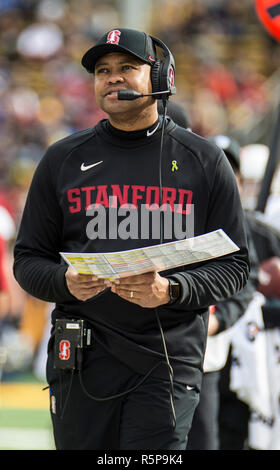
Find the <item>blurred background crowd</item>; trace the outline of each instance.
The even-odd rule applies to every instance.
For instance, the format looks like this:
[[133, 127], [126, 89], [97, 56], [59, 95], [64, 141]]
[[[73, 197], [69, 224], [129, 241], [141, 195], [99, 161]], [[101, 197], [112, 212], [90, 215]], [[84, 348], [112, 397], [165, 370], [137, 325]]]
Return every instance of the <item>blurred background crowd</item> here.
[[[95, 104], [92, 79], [81, 66], [80, 61], [83, 54], [104, 32], [116, 26], [135, 27], [158, 37], [166, 43], [175, 56], [177, 95], [172, 99], [185, 107], [193, 131], [205, 137], [216, 134], [230, 135], [238, 140], [244, 157], [241, 162], [245, 178], [244, 207], [254, 208], [267, 161], [280, 99], [280, 44], [267, 33], [257, 17], [252, 0], [101, 0], [0, 0], [0, 236], [3, 249], [2, 268], [6, 272], [8, 286], [2, 286], [3, 293], [0, 297], [0, 363], [5, 364], [1, 369], [4, 376], [34, 367], [49, 315], [49, 306], [26, 295], [15, 283], [12, 273], [12, 249], [28, 188], [35, 168], [48, 146], [55, 141], [78, 130], [90, 127], [106, 116]], [[276, 169], [272, 183], [273, 200], [279, 201], [280, 174]], [[12, 353], [7, 357], [3, 346], [8, 345]]]

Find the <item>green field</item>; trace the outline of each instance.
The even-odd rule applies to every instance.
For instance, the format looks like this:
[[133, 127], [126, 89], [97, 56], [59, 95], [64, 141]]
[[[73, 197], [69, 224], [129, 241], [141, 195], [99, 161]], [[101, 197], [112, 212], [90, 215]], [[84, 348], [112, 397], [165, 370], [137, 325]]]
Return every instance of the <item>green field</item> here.
[[41, 391], [45, 384], [33, 382], [5, 382], [0, 384], [0, 450], [54, 450], [51, 422], [48, 400], [48, 391]]

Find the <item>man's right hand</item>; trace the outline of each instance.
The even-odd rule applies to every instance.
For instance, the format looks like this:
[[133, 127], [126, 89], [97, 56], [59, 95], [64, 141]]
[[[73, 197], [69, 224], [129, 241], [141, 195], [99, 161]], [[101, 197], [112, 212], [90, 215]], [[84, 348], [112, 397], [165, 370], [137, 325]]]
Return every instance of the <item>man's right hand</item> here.
[[108, 288], [105, 284], [103, 279], [98, 278], [93, 275], [82, 275], [76, 272], [72, 267], [68, 267], [67, 271], [66, 271], [65, 275], [67, 286], [71, 294], [79, 300], [85, 301], [95, 296], [104, 290]]

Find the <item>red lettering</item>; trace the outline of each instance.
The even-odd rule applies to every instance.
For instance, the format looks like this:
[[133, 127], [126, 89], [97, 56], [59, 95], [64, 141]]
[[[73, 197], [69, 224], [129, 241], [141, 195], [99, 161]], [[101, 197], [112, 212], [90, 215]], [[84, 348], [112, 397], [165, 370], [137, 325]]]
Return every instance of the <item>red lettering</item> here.
[[91, 186], [87, 187], [83, 187], [82, 186], [81, 191], [84, 191], [86, 194], [86, 198], [85, 207], [86, 211], [91, 204], [92, 204], [91, 197], [91, 193], [94, 189], [95, 191], [95, 186]]
[[[167, 203], [170, 205], [172, 213], [173, 211], [174, 213], [174, 203], [176, 199], [176, 189], [174, 188], [163, 187], [162, 190], [162, 210], [166, 210], [166, 207]], [[167, 193], [171, 193], [170, 195]]]
[[[148, 186], [146, 192], [146, 208], [150, 209], [151, 210], [157, 210], [159, 207], [159, 187], [153, 186]], [[152, 195], [154, 191], [154, 201], [152, 205], [151, 206]]]
[[111, 207], [113, 208], [117, 208], [117, 200], [119, 200], [120, 205], [124, 208], [128, 208], [128, 193], [129, 185], [123, 185], [123, 189], [122, 193], [119, 185], [111, 185], [112, 191], [113, 201]]
[[138, 194], [138, 190], [139, 191], [145, 192], [145, 186], [132, 185], [132, 204], [136, 209], [138, 206], [138, 200], [144, 199], [142, 194]]
[[[187, 214], [185, 215], [187, 215], [191, 213], [191, 206], [193, 193], [190, 190], [178, 189], [179, 195], [179, 207], [177, 211], [177, 213]], [[186, 210], [184, 210], [184, 207], [186, 207]], [[184, 202], [185, 200], [186, 198], [186, 202]]]
[[[72, 203], [76, 204], [74, 206], [70, 206], [69, 209], [70, 213], [74, 213], [82, 211], [81, 210], [81, 209], [80, 188], [75, 188], [73, 189], [69, 189], [67, 193], [69, 203]], [[77, 195], [76, 196], [76, 197], [73, 196]]]
[[97, 186], [97, 194], [95, 204], [96, 208], [97, 207], [100, 205], [102, 205], [106, 208], [110, 207], [109, 206], [109, 204], [107, 192], [107, 185], [99, 185], [101, 186]]
[[[69, 204], [69, 210], [71, 214], [82, 211], [82, 195], [83, 197], [83, 207], [86, 211], [91, 205], [97, 207], [101, 205], [105, 208], [109, 208], [109, 199], [112, 208], [116, 208], [120, 206], [127, 209], [130, 207], [138, 208], [142, 200], [148, 210], [158, 210], [160, 202], [160, 189], [158, 186], [128, 185], [120, 185], [116, 184], [110, 186], [112, 192], [108, 194], [108, 185], [90, 186], [79, 188], [72, 188], [67, 191], [67, 196]], [[176, 208], [176, 212], [187, 215], [191, 213], [191, 209], [193, 194], [192, 190], [179, 189], [168, 187], [162, 187], [162, 210], [166, 211], [168, 207], [173, 213]], [[94, 201], [94, 191], [96, 191], [96, 198]]]

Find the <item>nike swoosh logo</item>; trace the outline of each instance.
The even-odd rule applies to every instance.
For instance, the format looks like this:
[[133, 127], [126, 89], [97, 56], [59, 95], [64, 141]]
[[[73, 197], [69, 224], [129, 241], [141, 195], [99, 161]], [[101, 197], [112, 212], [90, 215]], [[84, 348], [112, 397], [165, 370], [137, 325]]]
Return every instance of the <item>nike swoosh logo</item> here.
[[102, 163], [104, 161], [100, 161], [98, 162], [93, 164], [87, 165], [86, 166], [83, 162], [80, 168], [81, 170], [82, 171], [86, 171]]
[[147, 134], [148, 137], [154, 134], [158, 128], [160, 123], [158, 123], [158, 124], [153, 131], [150, 132], [148, 129]]

